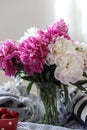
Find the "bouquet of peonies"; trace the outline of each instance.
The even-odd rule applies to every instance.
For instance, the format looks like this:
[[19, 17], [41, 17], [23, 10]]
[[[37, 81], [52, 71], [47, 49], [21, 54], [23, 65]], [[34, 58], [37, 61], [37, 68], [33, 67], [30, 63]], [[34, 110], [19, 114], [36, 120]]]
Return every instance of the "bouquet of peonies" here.
[[[87, 74], [86, 75], [87, 63], [87, 44], [72, 40], [70, 36], [68, 31], [68, 27], [64, 21], [62, 18], [60, 21], [50, 26], [45, 30], [44, 31], [36, 28], [30, 28], [25, 34], [19, 41], [15, 41], [7, 40], [3, 42], [2, 43], [0, 47], [0, 69], [5, 71], [6, 76], [15, 76], [19, 75], [22, 78], [29, 81], [28, 89], [26, 90], [30, 91], [31, 88], [33, 83], [38, 83], [40, 90], [42, 90], [41, 94], [45, 97], [41, 99], [43, 100], [45, 99], [46, 95], [51, 95], [52, 91], [54, 91], [54, 90], [53, 86], [49, 87], [47, 86], [50, 86], [45, 84], [47, 83], [54, 84], [57, 86], [58, 90], [62, 90], [64, 93], [65, 101], [67, 101], [68, 97], [68, 87], [70, 84], [74, 85], [80, 89], [85, 90], [83, 86], [83, 84], [87, 83], [87, 78], [86, 80]], [[45, 122], [45, 123], [54, 124], [53, 122], [47, 121], [49, 122]], [[52, 105], [53, 105], [52, 101], [54, 100], [50, 99], [49, 102], [51, 101]], [[47, 116], [45, 115], [44, 119], [47, 119]], [[47, 111], [48, 108], [44, 110]], [[19, 44], [16, 43], [19, 42]], [[42, 94], [45, 93], [45, 95]], [[52, 95], [53, 96], [56, 94]], [[56, 107], [51, 107], [54, 108]], [[55, 120], [57, 119], [52, 119]]]

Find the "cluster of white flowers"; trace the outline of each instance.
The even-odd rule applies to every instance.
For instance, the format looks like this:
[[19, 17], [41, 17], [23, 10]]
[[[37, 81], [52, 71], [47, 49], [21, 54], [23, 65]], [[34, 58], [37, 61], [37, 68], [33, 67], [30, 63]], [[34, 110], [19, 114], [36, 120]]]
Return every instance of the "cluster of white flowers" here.
[[24, 40], [25, 40], [30, 36], [37, 36], [38, 35], [37, 31], [38, 29], [34, 27], [29, 28], [31, 29], [27, 29], [27, 32], [24, 32], [24, 36], [19, 39], [18, 42], [20, 43]]
[[62, 83], [67, 84], [70, 82], [74, 83], [82, 78], [83, 73], [86, 69], [87, 65], [87, 45], [85, 43], [73, 42], [70, 40], [68, 40], [62, 37], [60, 37], [55, 43], [49, 44], [49, 52], [47, 56], [47, 64], [50, 65], [54, 64], [56, 65], [56, 69], [54, 73], [55, 78], [61, 81]]

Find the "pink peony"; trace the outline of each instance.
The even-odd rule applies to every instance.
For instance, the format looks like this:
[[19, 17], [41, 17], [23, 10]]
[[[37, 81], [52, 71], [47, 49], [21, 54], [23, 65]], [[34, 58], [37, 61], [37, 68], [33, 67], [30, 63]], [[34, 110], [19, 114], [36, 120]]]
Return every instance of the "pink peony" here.
[[7, 40], [3, 43], [4, 44], [0, 46], [0, 69], [3, 69], [5, 71], [6, 75], [11, 76], [12, 76], [16, 74], [16, 71], [15, 64], [19, 63], [20, 59], [19, 61], [19, 54], [17, 48], [15, 44], [16, 43], [9, 40]]
[[58, 37], [59, 36], [63, 36], [69, 40], [71, 39], [68, 33], [68, 27], [64, 21], [64, 20], [61, 19], [60, 21], [54, 24], [53, 25], [53, 26], [47, 28], [47, 30], [45, 31], [40, 30], [38, 31], [39, 35], [39, 36], [42, 40], [44, 42], [49, 44], [50, 43], [54, 43]]
[[21, 61], [24, 65], [24, 70], [31, 75], [32, 75], [37, 72], [41, 73], [43, 70], [43, 66], [44, 68], [45, 61], [48, 51], [47, 45], [44, 43], [40, 41], [40, 39], [33, 37], [29, 37], [29, 38], [25, 40], [20, 44], [19, 49], [20, 57]]

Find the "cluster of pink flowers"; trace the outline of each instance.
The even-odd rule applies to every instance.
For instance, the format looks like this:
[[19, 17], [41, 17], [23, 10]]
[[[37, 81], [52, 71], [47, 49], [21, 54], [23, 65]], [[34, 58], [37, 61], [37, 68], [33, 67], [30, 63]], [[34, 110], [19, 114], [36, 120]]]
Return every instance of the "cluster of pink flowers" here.
[[38, 38], [30, 37], [29, 38], [23, 41], [19, 46], [19, 50], [21, 62], [24, 64], [24, 70], [31, 75], [34, 75], [34, 73], [41, 73], [43, 71], [46, 58], [48, 52], [47, 45]]
[[18, 52], [18, 48], [16, 46], [15, 42], [9, 40], [5, 40], [7, 41], [4, 41], [2, 45], [0, 47], [0, 69], [4, 70], [6, 75], [10, 76], [14, 76], [15, 75], [17, 71], [16, 68], [16, 64], [19, 64], [20, 60], [20, 58], [18, 57], [20, 57]]
[[56, 39], [60, 36], [62, 36], [68, 39], [68, 40], [71, 39], [68, 32], [68, 27], [62, 18], [60, 21], [54, 24], [52, 25], [54, 26], [50, 26], [46, 29], [48, 30], [42, 31], [43, 30], [38, 30], [39, 36], [42, 40], [44, 42], [49, 44], [50, 43], [55, 43]]
[[[0, 47], [0, 69], [4, 70], [7, 76], [13, 76], [18, 73], [19, 73], [18, 66], [21, 64], [23, 66], [21, 70], [27, 73], [31, 76], [32, 76], [37, 73], [42, 73], [44, 70], [44, 66], [46, 65], [48, 66], [55, 65], [54, 77], [61, 82], [65, 84], [67, 84], [70, 82], [74, 83], [75, 82], [81, 79], [82, 74], [83, 76], [83, 71], [86, 70], [87, 61], [86, 57], [86, 55], [84, 59], [84, 55], [86, 54], [87, 50], [85, 49], [87, 48], [86, 44], [84, 49], [78, 41], [78, 44], [72, 41], [69, 35], [68, 31], [68, 27], [64, 21], [65, 20], [60, 20], [60, 21], [56, 23], [49, 27], [44, 31], [37, 29], [31, 29], [26, 33], [27, 37], [23, 39], [22, 37], [22, 41], [18, 44], [16, 42], [9, 40], [6, 41], [2, 43], [2, 44]], [[33, 31], [33, 32], [30, 31], [34, 30]], [[29, 37], [28, 35], [29, 32]], [[33, 33], [33, 37], [32, 35]]]

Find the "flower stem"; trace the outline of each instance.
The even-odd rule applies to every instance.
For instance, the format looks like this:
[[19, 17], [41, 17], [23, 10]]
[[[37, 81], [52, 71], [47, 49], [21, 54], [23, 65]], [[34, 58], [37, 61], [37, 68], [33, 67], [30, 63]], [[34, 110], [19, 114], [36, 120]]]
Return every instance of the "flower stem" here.
[[43, 119], [43, 123], [48, 124], [58, 125], [58, 119], [57, 104], [57, 100], [56, 91], [56, 87], [52, 86], [51, 85], [52, 89], [49, 89], [49, 87], [47, 84], [48, 87], [42, 86], [44, 87], [40, 87], [40, 95], [41, 99], [43, 102], [45, 110], [45, 114]]

